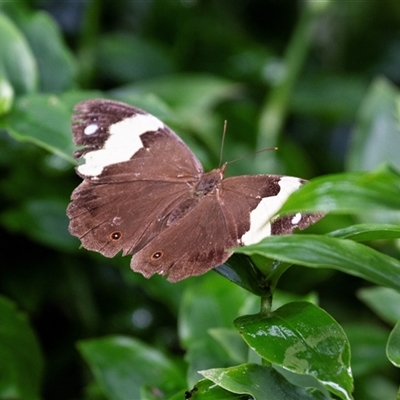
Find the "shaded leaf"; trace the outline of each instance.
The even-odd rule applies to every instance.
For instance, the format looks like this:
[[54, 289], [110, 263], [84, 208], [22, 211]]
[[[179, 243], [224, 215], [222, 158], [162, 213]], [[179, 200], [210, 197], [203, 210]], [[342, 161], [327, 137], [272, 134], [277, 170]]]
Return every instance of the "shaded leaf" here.
[[184, 395], [180, 397], [174, 397], [167, 400], [182, 400], [187, 398], [189, 400], [250, 400], [248, 396], [244, 396], [236, 394], [226, 390], [219, 386], [210, 380], [206, 379], [203, 379], [198, 382], [189, 390], [185, 391]]
[[254, 294], [261, 296], [265, 294], [269, 289], [264, 286], [265, 277], [257, 267], [254, 262], [250, 257], [240, 254], [234, 254], [222, 265], [216, 268], [214, 270], [227, 279]]
[[31, 199], [20, 206], [21, 207], [11, 209], [0, 214], [0, 221], [12, 232], [18, 232], [26, 234], [35, 240], [48, 246], [63, 250], [70, 250], [79, 248], [79, 242], [68, 233], [68, 219], [65, 213], [67, 203], [56, 198], [52, 199], [46, 199]]
[[200, 372], [203, 376], [212, 381], [217, 385], [229, 391], [234, 393], [251, 395], [256, 400], [307, 400], [330, 399], [330, 397], [323, 396], [321, 392], [311, 389], [300, 388], [290, 383], [281, 375], [276, 370], [271, 367], [254, 364], [244, 364], [233, 367], [213, 369]]
[[152, 78], [156, 76], [172, 74], [173, 70], [173, 66], [167, 51], [159, 45], [147, 41], [140, 36], [123, 33], [112, 33], [102, 36], [96, 45], [98, 67], [108, 79], [112, 79], [119, 83], [123, 83]]
[[89, 365], [96, 379], [103, 389], [108, 398], [114, 400], [125, 400], [140, 399], [140, 388], [145, 385], [153, 387], [171, 395], [186, 385], [184, 377], [182, 373], [175, 363], [168, 358], [160, 351], [155, 349], [136, 339], [119, 336], [113, 336], [79, 342], [78, 347], [81, 353]]
[[358, 109], [366, 90], [367, 85], [367, 81], [360, 76], [354, 75], [317, 74], [313, 73], [303, 77], [299, 82], [290, 100], [293, 111], [302, 115], [310, 115], [313, 117], [328, 118], [332, 120], [353, 119]]
[[188, 377], [189, 383], [194, 384], [199, 378], [197, 371], [217, 366], [223, 366], [235, 363], [223, 346], [218, 343], [209, 333], [210, 328], [231, 328], [233, 319], [240, 315], [240, 308], [246, 300], [247, 293], [239, 287], [214, 274], [207, 274], [194, 280], [192, 285], [186, 287], [181, 303], [178, 325], [180, 340], [183, 347], [187, 350], [185, 358], [188, 363]]
[[400, 146], [400, 130], [399, 121], [396, 117], [396, 111], [397, 104], [400, 100], [400, 93], [398, 89], [385, 78], [377, 78], [372, 84], [368, 92], [363, 101], [352, 137], [350, 148], [348, 155], [348, 169], [354, 171], [370, 170], [375, 168], [380, 164], [384, 162], [389, 163], [400, 170], [400, 159], [398, 153]]
[[389, 330], [380, 326], [375, 325], [371, 323], [360, 321], [343, 324], [343, 327], [350, 342], [351, 348], [351, 364], [354, 377], [358, 378], [377, 371], [381, 371], [384, 368], [390, 365], [385, 354], [385, 348], [389, 334]]
[[[182, 137], [192, 150], [196, 151], [196, 142], [188, 132], [195, 134], [200, 141], [206, 143], [210, 153], [220, 148], [222, 130], [223, 126], [217, 127], [214, 109], [222, 100], [233, 97], [238, 93], [240, 86], [235, 82], [216, 76], [204, 74], [175, 74], [138, 82], [131, 86], [112, 91], [113, 96], [120, 99], [133, 99], [141, 96], [148, 97], [150, 93], [160, 99], [175, 112], [169, 113], [165, 122], [175, 128], [177, 133]], [[218, 130], [219, 135], [214, 134]]]
[[237, 331], [232, 328], [209, 328], [208, 332], [221, 347], [228, 353], [231, 359], [239, 363], [246, 361], [248, 354], [248, 348], [241, 338]]
[[383, 287], [370, 287], [358, 290], [357, 296], [375, 312], [378, 316], [391, 325], [395, 325], [400, 318], [400, 292], [392, 289]]
[[181, 302], [179, 328], [180, 338], [184, 346], [188, 346], [203, 338], [209, 328], [223, 327], [232, 328], [232, 320], [238, 316], [240, 308], [246, 299], [247, 293], [239, 287], [232, 285], [226, 280], [216, 275], [209, 275], [193, 280], [192, 284], [186, 288]]
[[15, 305], [9, 300], [0, 296], [0, 359], [2, 360], [0, 364], [0, 399], [40, 400], [40, 392], [43, 370], [43, 357], [38, 342], [25, 314], [17, 310]]
[[126, 91], [130, 93], [144, 94], [153, 93], [162, 99], [174, 109], [179, 109], [181, 114], [183, 114], [198, 122], [205, 122], [198, 119], [200, 115], [210, 111], [223, 99], [236, 93], [239, 87], [237, 83], [231, 81], [220, 77], [206, 74], [176, 74], [142, 81], [137, 83], [133, 86], [128, 86], [112, 92], [121, 95]]

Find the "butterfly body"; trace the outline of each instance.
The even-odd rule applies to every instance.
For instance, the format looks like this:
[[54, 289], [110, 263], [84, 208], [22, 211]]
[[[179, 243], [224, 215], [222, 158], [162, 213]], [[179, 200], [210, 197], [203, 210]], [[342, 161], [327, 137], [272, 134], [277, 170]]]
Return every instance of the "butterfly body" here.
[[110, 258], [122, 250], [123, 255], [132, 254], [131, 268], [148, 278], [156, 273], [168, 276], [169, 281], [176, 281], [194, 275], [199, 275], [225, 262], [231, 254], [232, 248], [257, 242], [270, 234], [291, 233], [296, 226], [302, 229], [321, 217], [315, 214], [298, 214], [269, 221], [278, 210], [289, 195], [303, 183], [302, 179], [272, 175], [250, 175], [224, 178], [226, 164], [205, 174], [200, 162], [180, 138], [157, 118], [139, 109], [119, 102], [99, 99], [84, 101], [76, 106], [73, 118], [73, 132], [75, 144], [85, 146], [74, 155], [86, 161], [77, 167], [77, 172], [84, 180], [74, 191], [67, 212], [70, 219], [69, 231], [79, 238], [85, 248], [99, 252]]

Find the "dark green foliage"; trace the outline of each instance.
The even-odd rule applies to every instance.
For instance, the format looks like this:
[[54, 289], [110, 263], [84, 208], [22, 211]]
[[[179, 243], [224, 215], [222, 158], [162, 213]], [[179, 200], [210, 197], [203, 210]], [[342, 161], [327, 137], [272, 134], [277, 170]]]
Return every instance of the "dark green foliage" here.
[[[0, 400], [157, 400], [230, 400], [345, 399], [366, 400], [399, 399], [400, 325], [400, 90], [400, 3], [395, 1], [195, 1], [51, 1], [0, 2], [0, 236], [1, 242], [0, 297]], [[172, 285], [158, 276], [148, 280], [130, 271], [128, 258], [107, 259], [79, 248], [79, 242], [68, 233], [65, 211], [72, 191], [81, 180], [74, 174], [73, 146], [70, 129], [71, 108], [80, 100], [102, 96], [131, 103], [158, 116], [178, 132], [209, 170], [218, 166], [224, 119], [228, 122], [222, 162], [246, 157], [228, 166], [227, 174], [276, 173], [315, 178], [289, 199], [281, 211], [290, 213], [308, 209], [330, 213], [304, 234], [269, 238], [256, 245], [242, 249], [216, 271]], [[255, 151], [276, 146], [280, 149], [253, 155]]]

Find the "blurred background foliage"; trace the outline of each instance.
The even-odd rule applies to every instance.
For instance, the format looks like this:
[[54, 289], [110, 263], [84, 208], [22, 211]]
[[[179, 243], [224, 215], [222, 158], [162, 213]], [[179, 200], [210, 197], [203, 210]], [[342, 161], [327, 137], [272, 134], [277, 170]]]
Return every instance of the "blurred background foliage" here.
[[[228, 326], [240, 313], [240, 304], [252, 303], [254, 297], [213, 272], [172, 285], [158, 276], [148, 280], [130, 271], [128, 258], [107, 259], [80, 249], [78, 240], [68, 235], [65, 211], [71, 192], [80, 182], [73, 169], [70, 117], [74, 103], [92, 97], [107, 97], [129, 102], [159, 116], [178, 132], [202, 161], [206, 170], [218, 167], [224, 119], [228, 121], [223, 160], [248, 156], [228, 166], [228, 174], [268, 172], [289, 174], [309, 179], [319, 175], [349, 171], [369, 171], [386, 162], [399, 169], [400, 129], [400, 2], [372, 0], [364, 1], [208, 1], [204, 0], [154, 1], [77, 1], [24, 0], [0, 3], [0, 234], [2, 239], [0, 288], [3, 319], [10, 328], [9, 345], [29, 348], [30, 358], [24, 361], [27, 373], [6, 377], [13, 361], [2, 343], [0, 351], [5, 360], [0, 367], [0, 399], [104, 399], [83, 358], [90, 354], [90, 345], [85, 345], [85, 339], [120, 333], [132, 336], [159, 350], [156, 357], [170, 375], [185, 370], [183, 344], [188, 323], [205, 330], [211, 316], [186, 312], [197, 296], [206, 296], [209, 308], [222, 307], [215, 319], [227, 318], [221, 326]], [[378, 295], [365, 280], [329, 270], [292, 267], [281, 279], [277, 288], [294, 296], [312, 294], [319, 299], [319, 304], [344, 326], [353, 348], [353, 368], [356, 384], [355, 399], [395, 399], [400, 375], [385, 357], [385, 344], [391, 327], [400, 316], [376, 309]], [[352, 225], [355, 218], [345, 215], [327, 216], [313, 231], [324, 232]], [[398, 258], [399, 250], [392, 241], [378, 243], [378, 249]], [[249, 156], [252, 152], [276, 145], [279, 150]], [[199, 353], [184, 356], [194, 369]], [[174, 367], [162, 358], [164, 353], [173, 357]], [[27, 331], [23, 339], [11, 332]], [[385, 221], [400, 221], [386, 216]], [[230, 308], [234, 297], [236, 308]]]

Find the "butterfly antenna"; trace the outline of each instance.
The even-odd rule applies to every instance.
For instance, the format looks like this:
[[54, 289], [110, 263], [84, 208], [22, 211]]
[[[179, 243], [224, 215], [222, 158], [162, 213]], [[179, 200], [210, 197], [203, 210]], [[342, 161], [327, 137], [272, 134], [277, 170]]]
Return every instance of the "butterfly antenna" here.
[[221, 144], [220, 154], [219, 167], [221, 167], [222, 163], [223, 155], [223, 151], [225, 139], [227, 127], [227, 120], [224, 120], [224, 124], [222, 137]]
[[233, 160], [228, 161], [226, 164], [230, 164], [241, 160], [250, 156], [253, 156], [260, 153], [267, 151], [274, 150], [274, 151], [278, 150], [278, 147], [270, 147], [272, 148], [267, 148], [253, 152], [249, 154], [243, 156]]

